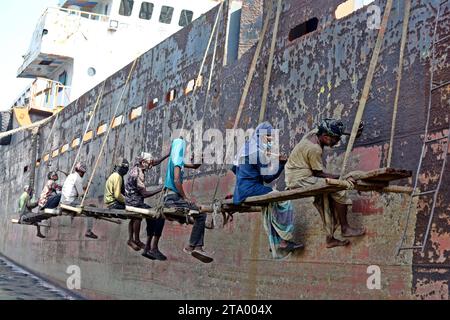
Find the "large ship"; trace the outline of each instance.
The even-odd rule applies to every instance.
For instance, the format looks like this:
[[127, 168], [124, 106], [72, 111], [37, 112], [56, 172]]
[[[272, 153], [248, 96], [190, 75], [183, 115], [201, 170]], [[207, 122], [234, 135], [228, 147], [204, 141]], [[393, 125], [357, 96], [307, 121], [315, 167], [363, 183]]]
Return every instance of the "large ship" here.
[[[40, 21], [18, 76], [38, 78], [51, 84], [43, 86], [54, 93], [44, 98], [44, 104], [53, 101], [51, 107], [32, 103], [42, 90], [28, 90], [20, 101], [29, 100], [25, 112], [19, 102], [11, 112], [2, 113], [0, 177], [0, 253], [48, 279], [65, 286], [70, 266], [79, 266], [82, 278], [80, 294], [90, 298], [133, 299], [448, 299], [450, 291], [450, 177], [449, 173], [450, 73], [450, 0], [305, 1], [283, 0], [206, 1], [198, 11], [190, 6], [203, 1], [66, 1], [58, 8], [47, 12]], [[45, 240], [36, 238], [34, 228], [10, 223], [17, 215], [17, 200], [25, 184], [31, 183], [36, 190], [42, 190], [48, 170], [70, 171], [78, 152], [91, 169], [99, 159], [99, 166], [88, 195], [90, 204], [102, 207], [104, 184], [116, 160], [122, 156], [132, 161], [143, 151], [162, 156], [170, 149], [173, 131], [182, 128], [220, 129], [224, 133], [236, 125], [243, 129], [255, 128], [262, 117], [280, 130], [280, 150], [287, 155], [306, 133], [325, 117], [340, 118], [350, 129], [364, 105], [365, 132], [350, 155], [347, 169], [367, 171], [390, 166], [413, 171], [413, 176], [398, 183], [415, 188], [413, 195], [352, 192], [352, 223], [365, 225], [368, 233], [345, 248], [326, 249], [319, 216], [309, 199], [295, 200], [295, 237], [305, 243], [305, 250], [282, 261], [272, 259], [262, 226], [260, 213], [237, 213], [226, 226], [206, 231], [207, 249], [214, 251], [214, 264], [202, 264], [181, 252], [191, 227], [168, 221], [160, 246], [169, 258], [167, 262], [148, 261], [126, 247], [127, 227], [99, 220], [94, 224], [100, 240], [85, 239], [86, 219], [63, 216], [46, 221]], [[204, 164], [198, 175], [186, 177], [187, 190], [201, 203], [210, 203], [233, 192], [235, 176], [221, 166]], [[346, 148], [343, 144], [327, 151], [325, 159], [329, 171], [340, 172]], [[147, 185], [160, 185], [167, 169], [165, 164], [151, 170], [146, 178]], [[157, 25], [166, 19], [173, 12], [174, 26], [164, 31]], [[146, 39], [145, 34], [157, 30], [165, 40]], [[369, 284], [373, 270], [378, 272], [380, 284], [373, 286]], [[284, 189], [284, 178], [275, 184], [279, 191]], [[154, 25], [146, 25], [146, 17], [155, 17]], [[106, 136], [106, 149], [101, 148]]]

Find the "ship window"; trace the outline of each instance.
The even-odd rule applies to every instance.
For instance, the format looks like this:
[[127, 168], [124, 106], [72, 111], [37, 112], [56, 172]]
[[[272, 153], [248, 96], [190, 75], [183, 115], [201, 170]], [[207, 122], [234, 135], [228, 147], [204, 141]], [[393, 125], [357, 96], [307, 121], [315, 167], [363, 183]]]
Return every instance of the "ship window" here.
[[375, 1], [373, 0], [360, 0], [355, 2], [354, 0], [346, 0], [338, 6], [335, 12], [336, 19], [341, 19], [349, 15], [367, 5]]
[[193, 91], [195, 89], [195, 85], [197, 88], [201, 87], [202, 83], [202, 76], [196, 79], [198, 80], [193, 79], [189, 81], [186, 87], [184, 92], [185, 94], [186, 95]]
[[65, 144], [61, 149], [61, 154], [63, 154], [69, 150], [69, 144]]
[[121, 0], [121, 2], [119, 10], [119, 14], [123, 16], [131, 16], [134, 4], [134, 1], [132, 0]]
[[27, 173], [29, 169], [29, 166], [28, 165], [24, 167], [24, 173]]
[[151, 101], [149, 101], [147, 106], [148, 110], [151, 110], [157, 107], [159, 102], [159, 99], [156, 98]]
[[162, 6], [161, 12], [159, 20], [162, 23], [169, 24], [171, 23], [174, 11], [174, 8], [172, 7], [166, 6]]
[[47, 154], [43, 157], [44, 162], [48, 162], [50, 156], [51, 155]]
[[149, 2], [143, 2], [141, 5], [139, 16], [140, 19], [150, 20], [152, 17], [154, 6], [154, 4]]
[[75, 138], [72, 142], [71, 147], [74, 148], [78, 147], [80, 144], [80, 140], [78, 137], [76, 140]]
[[130, 114], [130, 120], [134, 120], [138, 118], [142, 115], [142, 108], [143, 110], [142, 106], [139, 106], [139, 107], [132, 109], [131, 113]]
[[63, 72], [59, 75], [58, 80], [63, 86], [66, 86], [67, 84], [67, 72], [65, 71]]
[[176, 97], [176, 90], [174, 89], [170, 91], [169, 91], [166, 96], [166, 102], [172, 102]]
[[186, 95], [193, 91], [194, 89], [195, 83], [195, 79], [193, 79], [189, 81], [185, 90], [185, 95]]
[[119, 126], [123, 123], [123, 115], [119, 115], [121, 116], [116, 117], [113, 122], [112, 128], [115, 128]]
[[188, 10], [182, 10], [179, 22], [179, 26], [184, 27], [191, 23], [193, 18], [193, 12]]
[[59, 148], [55, 150], [52, 152], [52, 158], [55, 158], [59, 156]]
[[303, 23], [298, 25], [292, 29], [291, 30], [289, 34], [289, 41], [293, 41], [310, 33], [318, 29], [318, 22], [319, 22], [317, 18], [313, 18]]
[[58, 87], [58, 92], [59, 92], [63, 91], [63, 87], [61, 87], [64, 86], [66, 86], [67, 82], [67, 72], [65, 71], [59, 75], [58, 80], [61, 84], [62, 86], [59, 86]]
[[99, 136], [103, 134], [107, 131], [107, 124], [104, 124], [100, 125], [97, 129], [97, 136]]
[[92, 130], [88, 132], [83, 136], [83, 141], [85, 142], [89, 142], [93, 137], [93, 132]]
[[87, 72], [90, 77], [92, 77], [96, 75], [96, 69], [93, 67], [89, 67]]
[[53, 61], [51, 60], [43, 60], [38, 64], [41, 65], [47, 66], [53, 63]]

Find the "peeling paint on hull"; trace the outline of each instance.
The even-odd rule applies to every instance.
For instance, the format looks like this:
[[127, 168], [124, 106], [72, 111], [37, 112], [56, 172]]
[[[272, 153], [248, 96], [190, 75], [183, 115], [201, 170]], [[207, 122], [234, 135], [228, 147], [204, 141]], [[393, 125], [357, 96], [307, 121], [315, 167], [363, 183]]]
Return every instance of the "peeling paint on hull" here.
[[[10, 224], [20, 190], [28, 177], [22, 169], [30, 163], [30, 135], [24, 133], [14, 136], [11, 146], [1, 146], [0, 176], [0, 253], [60, 283], [65, 283], [68, 265], [80, 265], [83, 277], [81, 293], [91, 298], [158, 299], [232, 299], [248, 298], [267, 299], [449, 299], [450, 261], [450, 177], [447, 165], [432, 231], [424, 254], [407, 252], [395, 258], [395, 250], [404, 228], [408, 199], [399, 195], [351, 194], [356, 203], [349, 215], [353, 223], [366, 225], [368, 236], [353, 240], [351, 247], [326, 250], [319, 216], [308, 199], [295, 201], [296, 238], [306, 243], [306, 251], [285, 261], [271, 261], [265, 234], [256, 220], [262, 218], [257, 214], [235, 215], [235, 221], [223, 229], [208, 231], [206, 237], [207, 249], [215, 251], [215, 262], [210, 265], [199, 264], [181, 251], [191, 228], [167, 222], [160, 249], [170, 258], [166, 263], [150, 262], [126, 247], [127, 227], [97, 222], [94, 230], [102, 236], [98, 242], [84, 239], [85, 221], [63, 218], [51, 220], [46, 241], [36, 240], [33, 229]], [[267, 120], [280, 129], [282, 152], [288, 153], [308, 130], [324, 116], [341, 117], [350, 127], [354, 118], [378, 31], [366, 29], [367, 12], [364, 8], [341, 20], [334, 20], [334, 10], [342, 1], [303, 1], [285, 0], [283, 9], [268, 100]], [[113, 130], [91, 191], [93, 202], [99, 204], [103, 194], [103, 185], [116, 157], [124, 156], [131, 160], [144, 149], [160, 155], [169, 149], [171, 129], [180, 128], [183, 115], [187, 114], [187, 128], [204, 116], [204, 128], [232, 128], [255, 47], [241, 49], [241, 58], [233, 64], [222, 66], [226, 44], [224, 31], [220, 32], [216, 71], [213, 77], [211, 103], [204, 108], [206, 84], [198, 92], [195, 111], [190, 110], [192, 95], [183, 96], [183, 87], [196, 76], [216, 16], [217, 8], [140, 57], [120, 113], [126, 117], [125, 125]], [[430, 52], [437, 1], [413, 0], [405, 57], [393, 162], [393, 166], [416, 171], [422, 143], [429, 94]], [[391, 124], [392, 109], [395, 93], [403, 13], [402, 1], [395, 0], [364, 117], [366, 132], [354, 148], [349, 169], [365, 170], [384, 166]], [[51, 142], [53, 148], [60, 147], [82, 133], [83, 126], [100, 90], [97, 86], [63, 111]], [[272, 28], [269, 27], [240, 125], [244, 130], [257, 125]], [[128, 74], [130, 65], [107, 80], [101, 108], [95, 119], [95, 128], [101, 123], [108, 123]], [[450, 94], [447, 86], [434, 96], [430, 132], [435, 135], [444, 133], [449, 126]], [[203, 165], [192, 192], [199, 202], [211, 202], [220, 167]], [[409, 243], [420, 244], [428, 221], [429, 201], [421, 199], [408, 232]], [[432, 143], [420, 178], [432, 189], [442, 152], [449, 152]], [[319, 17], [319, 30], [291, 43], [287, 36], [291, 28], [311, 18]], [[382, 273], [382, 290], [368, 290], [366, 284], [369, 265], [379, 265]], [[338, 172], [346, 148], [340, 146], [325, 153], [328, 170]], [[102, 141], [101, 135], [84, 147], [83, 160], [94, 164]], [[450, 64], [448, 57], [449, 41], [442, 43], [439, 76], [448, 79]], [[141, 105], [145, 108], [155, 97], [162, 101], [156, 109], [144, 110], [142, 117], [132, 121], [127, 116], [131, 109]], [[55, 166], [68, 172], [77, 151], [71, 150], [53, 160]], [[224, 196], [233, 192], [233, 176], [229, 173], [220, 183], [219, 194]], [[146, 180], [149, 185], [157, 185], [166, 167], [152, 170]], [[40, 130], [40, 157], [47, 152], [42, 145], [50, 131], [51, 123]], [[174, 88], [180, 93], [174, 101], [165, 104], [163, 97]], [[46, 169], [41, 166], [37, 172], [37, 190], [41, 190]], [[209, 72], [212, 50], [206, 60], [205, 79]], [[252, 244], [259, 237], [257, 251], [251, 252]], [[284, 189], [283, 175], [275, 186]], [[449, 30], [448, 23], [440, 27], [444, 33]], [[375, 1], [383, 10], [385, 1]], [[254, 16], [264, 12], [254, 9]]]

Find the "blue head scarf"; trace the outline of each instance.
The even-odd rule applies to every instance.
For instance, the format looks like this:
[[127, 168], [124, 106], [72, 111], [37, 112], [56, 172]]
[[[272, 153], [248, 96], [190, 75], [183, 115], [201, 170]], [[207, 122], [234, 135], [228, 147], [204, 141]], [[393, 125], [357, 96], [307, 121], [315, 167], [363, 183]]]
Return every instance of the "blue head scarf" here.
[[254, 156], [259, 153], [260, 158], [264, 156], [266, 151], [266, 147], [264, 146], [261, 138], [265, 135], [271, 135], [274, 129], [272, 125], [268, 122], [264, 122], [258, 125], [250, 139], [246, 142], [241, 150], [236, 157], [234, 165], [238, 165], [245, 157]]

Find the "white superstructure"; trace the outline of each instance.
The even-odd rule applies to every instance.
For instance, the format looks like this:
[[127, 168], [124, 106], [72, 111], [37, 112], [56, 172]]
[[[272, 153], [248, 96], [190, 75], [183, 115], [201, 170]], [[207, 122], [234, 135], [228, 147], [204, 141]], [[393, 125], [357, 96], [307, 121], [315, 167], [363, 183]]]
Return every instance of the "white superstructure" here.
[[[18, 72], [18, 77], [37, 79], [47, 90], [41, 92], [54, 99], [45, 99], [42, 108], [54, 108], [58, 105], [45, 105], [45, 101], [64, 101], [64, 106], [71, 102], [157, 44], [184, 27], [219, 3], [217, 0], [101, 0], [96, 1], [78, 0], [60, 1], [59, 7], [49, 8], [42, 15], [35, 30], [28, 53], [24, 57], [24, 61]], [[33, 91], [28, 88], [17, 101], [27, 100], [26, 95]], [[59, 86], [54, 87], [55, 81]]]

